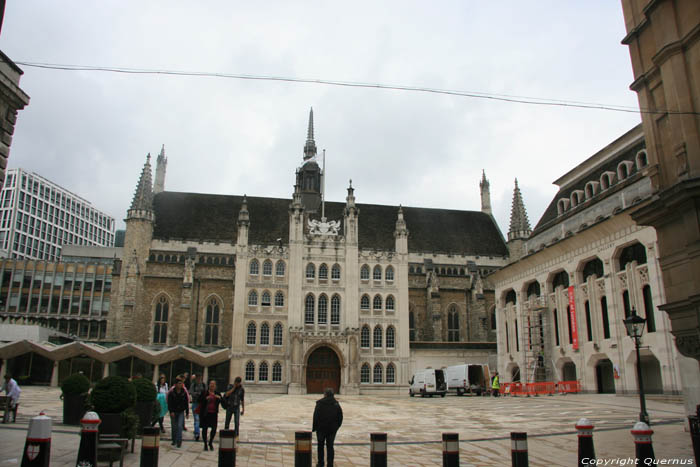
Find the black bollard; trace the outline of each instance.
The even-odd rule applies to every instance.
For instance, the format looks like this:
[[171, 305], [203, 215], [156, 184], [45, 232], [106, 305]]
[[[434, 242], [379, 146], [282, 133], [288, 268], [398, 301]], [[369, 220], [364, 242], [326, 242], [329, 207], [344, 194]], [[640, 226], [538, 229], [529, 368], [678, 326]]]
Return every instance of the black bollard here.
[[581, 418], [575, 426], [578, 431], [578, 463], [579, 467], [590, 466], [595, 459], [594, 445], [592, 431], [593, 433], [594, 425], [586, 418]]
[[443, 451], [443, 467], [459, 467], [459, 437], [458, 433], [442, 433]]
[[76, 462], [76, 466], [97, 466], [97, 453], [98, 427], [101, 421], [97, 413], [93, 412], [86, 412], [81, 421], [81, 438]]
[[312, 432], [308, 431], [297, 431], [295, 434], [295, 467], [310, 467], [312, 464]]
[[370, 467], [387, 467], [387, 433], [370, 433]]
[[511, 432], [512, 467], [528, 467], [529, 463], [528, 459], [527, 436], [527, 432]]
[[235, 466], [236, 462], [236, 451], [237, 447], [236, 443], [235, 430], [219, 430], [220, 437], [219, 450], [218, 467], [224, 467]]
[[21, 467], [48, 467], [50, 464], [50, 453], [52, 425], [52, 418], [45, 416], [43, 412], [39, 416], [34, 417], [30, 420], [21, 463]]
[[647, 424], [640, 421], [635, 424], [631, 432], [634, 437], [636, 458], [639, 465], [653, 465], [655, 457], [653, 449], [651, 436], [653, 432]]
[[700, 461], [700, 405], [697, 405], [696, 410], [696, 415], [692, 415], [688, 416], [690, 433], [696, 464]]
[[157, 467], [158, 465], [159, 452], [160, 430], [158, 427], [148, 427], [143, 427], [142, 440], [142, 445], [140, 459], [140, 467]]

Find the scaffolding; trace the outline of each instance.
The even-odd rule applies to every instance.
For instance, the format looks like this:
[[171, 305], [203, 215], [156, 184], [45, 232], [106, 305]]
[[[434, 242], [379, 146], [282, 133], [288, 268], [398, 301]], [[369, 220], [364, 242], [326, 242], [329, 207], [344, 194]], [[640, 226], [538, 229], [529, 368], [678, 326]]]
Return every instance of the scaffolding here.
[[549, 314], [544, 312], [548, 309], [545, 295], [532, 295], [524, 302], [523, 313], [521, 320], [523, 347], [523, 353], [525, 357], [525, 367], [521, 373], [521, 381], [525, 383], [545, 382], [550, 380], [552, 375], [552, 367], [548, 361], [548, 348], [552, 347], [547, 345], [549, 336]]

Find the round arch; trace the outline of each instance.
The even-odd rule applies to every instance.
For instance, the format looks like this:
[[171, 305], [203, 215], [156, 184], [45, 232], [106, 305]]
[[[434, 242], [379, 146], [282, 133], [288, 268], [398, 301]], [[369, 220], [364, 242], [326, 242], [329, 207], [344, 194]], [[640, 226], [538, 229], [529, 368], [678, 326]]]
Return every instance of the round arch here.
[[328, 342], [321, 342], [310, 347], [306, 352], [304, 356], [303, 376], [306, 386], [306, 391], [308, 394], [317, 393], [322, 393], [328, 387], [332, 388], [336, 394], [341, 392], [342, 371], [346, 364], [343, 354], [337, 346]]

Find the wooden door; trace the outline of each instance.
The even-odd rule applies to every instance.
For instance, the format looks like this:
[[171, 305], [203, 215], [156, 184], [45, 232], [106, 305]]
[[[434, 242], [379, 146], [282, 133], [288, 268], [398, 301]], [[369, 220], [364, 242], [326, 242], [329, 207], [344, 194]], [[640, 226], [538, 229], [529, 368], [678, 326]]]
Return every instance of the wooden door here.
[[337, 354], [331, 349], [327, 347], [320, 347], [313, 352], [309, 357], [306, 370], [306, 381], [307, 393], [323, 393], [326, 388], [332, 388], [336, 394], [339, 392], [340, 384], [340, 363]]

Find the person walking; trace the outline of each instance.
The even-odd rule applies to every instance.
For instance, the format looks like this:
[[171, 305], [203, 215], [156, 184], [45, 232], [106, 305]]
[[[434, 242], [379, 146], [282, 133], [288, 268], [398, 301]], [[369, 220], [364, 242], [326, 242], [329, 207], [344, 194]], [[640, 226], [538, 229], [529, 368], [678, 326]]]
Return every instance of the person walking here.
[[494, 397], [499, 397], [500, 385], [498, 372], [495, 372], [492, 381], [492, 393]]
[[154, 426], [156, 422], [158, 423], [161, 431], [161, 433], [165, 433], [163, 422], [164, 422], [164, 416], [168, 413], [167, 400], [167, 396], [169, 389], [165, 374], [161, 373], [158, 381], [156, 384], [157, 396], [157, 400], [160, 405], [160, 410], [158, 419], [153, 421], [152, 426]]
[[6, 395], [10, 398], [10, 408], [12, 415], [12, 422], [16, 422], [16, 418], [21, 390], [16, 381], [12, 378], [10, 374], [5, 374], [4, 379], [5, 381], [0, 391], [5, 391]]
[[168, 393], [167, 400], [171, 419], [172, 435], [172, 444], [177, 446], [179, 448], [182, 444], [182, 428], [186, 417], [189, 418], [189, 399], [184, 387], [183, 381], [178, 379], [174, 388]]
[[313, 419], [312, 431], [317, 432], [318, 456], [318, 461], [317, 466], [324, 467], [324, 447], [327, 448], [327, 463], [328, 467], [332, 467], [334, 459], [334, 440], [337, 432], [342, 424], [343, 418], [342, 408], [334, 396], [332, 388], [327, 388], [324, 392], [324, 397], [316, 402]]
[[203, 384], [201, 374], [193, 374], [194, 381], [190, 385], [190, 392], [192, 399], [191, 407], [194, 421], [194, 435], [195, 441], [198, 441], [200, 436], [200, 421], [201, 417], [200, 398], [206, 391], [207, 389], [204, 383]]
[[229, 429], [232, 414], [234, 417], [234, 436], [239, 436], [239, 426], [240, 418], [244, 413], [244, 399], [245, 391], [242, 385], [242, 380], [240, 376], [235, 378], [233, 385], [229, 385], [225, 394], [226, 402], [226, 408], [225, 429]]
[[[218, 423], [218, 414], [219, 408], [222, 398], [221, 394], [217, 390], [217, 385], [215, 380], [210, 380], [208, 389], [202, 392], [199, 399], [199, 403], [202, 437], [204, 444], [204, 450], [213, 450], [213, 443], [215, 436]], [[210, 429], [209, 438], [207, 435], [207, 429]]]

